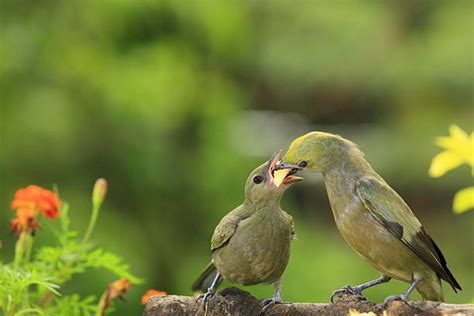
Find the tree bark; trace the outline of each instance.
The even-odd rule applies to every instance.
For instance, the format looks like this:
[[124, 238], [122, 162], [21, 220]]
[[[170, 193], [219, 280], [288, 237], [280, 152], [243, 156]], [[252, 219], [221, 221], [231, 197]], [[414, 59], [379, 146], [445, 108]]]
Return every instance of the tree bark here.
[[[277, 304], [266, 310], [265, 315], [359, 315], [364, 312], [368, 315], [469, 315], [474, 315], [474, 304], [450, 304], [428, 301], [416, 302], [412, 301], [406, 302], [394, 301], [387, 305], [374, 303], [359, 299], [351, 295], [341, 294], [335, 303], [331, 304], [309, 303], [291, 303]], [[207, 303], [207, 314], [205, 304], [197, 300], [198, 296], [177, 296], [173, 295], [161, 297], [157, 296], [151, 297], [145, 307], [144, 316], [171, 315], [205, 315], [209, 316], [218, 315], [258, 315], [261, 309], [261, 300], [255, 298], [247, 292], [231, 287], [217, 292]]]

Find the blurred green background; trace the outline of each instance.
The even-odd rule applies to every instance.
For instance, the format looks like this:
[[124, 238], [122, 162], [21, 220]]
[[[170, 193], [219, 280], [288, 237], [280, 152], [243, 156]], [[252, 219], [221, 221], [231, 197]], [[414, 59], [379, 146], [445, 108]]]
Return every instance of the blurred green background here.
[[[454, 216], [451, 210], [453, 193], [473, 182], [466, 165], [434, 180], [426, 174], [432, 157], [441, 150], [434, 145], [435, 136], [448, 135], [448, 125], [456, 123], [469, 132], [473, 129], [473, 1], [225, 1], [150, 1], [110, 0], [104, 1], [0, 0], [0, 173], [0, 238], [3, 242], [3, 261], [12, 259], [15, 237], [9, 232], [8, 221], [15, 215], [8, 206], [16, 189], [33, 183], [49, 188], [58, 183], [62, 198], [70, 202], [74, 227], [85, 231], [90, 207], [90, 190], [96, 178], [103, 177], [109, 181], [109, 193], [92, 238], [102, 247], [120, 254], [147, 283], [132, 287], [126, 303], [116, 302], [117, 315], [141, 314], [140, 296], [150, 287], [185, 296], [191, 294], [189, 287], [210, 259], [209, 240], [219, 219], [243, 200], [243, 183], [251, 170], [267, 159], [275, 149], [285, 149], [293, 138], [313, 129], [336, 132], [360, 144], [369, 161], [406, 200], [445, 253], [449, 266], [465, 289], [457, 295], [444, 283], [447, 301], [459, 303], [471, 301], [474, 296], [474, 212]], [[284, 209], [294, 216], [298, 239], [293, 243], [292, 256], [283, 278], [283, 298], [289, 301], [328, 302], [331, 291], [349, 283], [358, 285], [379, 275], [347, 246], [336, 230], [321, 178], [315, 176], [289, 189], [283, 200]], [[99, 295], [114, 276], [99, 271], [74, 279], [63, 291]], [[384, 297], [405, 290], [408, 285], [395, 281], [365, 292], [371, 300], [382, 301]], [[266, 285], [245, 288], [257, 297], [270, 297], [273, 287]], [[51, 242], [44, 228], [37, 232], [37, 245]]]

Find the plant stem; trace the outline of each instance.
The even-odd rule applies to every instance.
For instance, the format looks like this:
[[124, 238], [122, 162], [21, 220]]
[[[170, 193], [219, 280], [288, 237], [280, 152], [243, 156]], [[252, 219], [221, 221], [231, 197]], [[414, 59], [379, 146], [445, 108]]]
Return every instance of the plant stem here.
[[15, 250], [14, 267], [17, 268], [22, 262], [27, 261], [30, 259], [30, 255], [32, 250], [33, 240], [33, 239], [30, 232], [24, 231], [25, 232], [21, 232], [19, 237], [16, 243]]
[[44, 312], [39, 309], [35, 308], [26, 308], [28, 309], [24, 309], [14, 314], [16, 316], [29, 313], [37, 313], [39, 315], [44, 315]]
[[27, 234], [27, 236], [25, 239], [25, 254], [24, 261], [27, 262], [30, 260], [33, 244], [33, 237], [31, 234]]
[[20, 264], [22, 260], [24, 251], [24, 245], [23, 247], [24, 241], [23, 233], [21, 233], [16, 243], [15, 248], [14, 267], [17, 268]]
[[95, 315], [97, 316], [101, 316], [104, 315], [106, 310], [108, 306], [107, 300], [107, 296], [104, 292], [97, 306], [96, 313]]
[[100, 209], [100, 204], [93, 204], [92, 214], [90, 219], [88, 227], [82, 241], [83, 243], [87, 242], [91, 235], [95, 225]]
[[86, 232], [83, 239], [83, 243], [87, 242], [94, 228], [100, 209], [105, 197], [107, 190], [107, 182], [104, 178], [100, 178], [95, 181], [92, 193], [92, 204], [93, 206], [91, 218]]

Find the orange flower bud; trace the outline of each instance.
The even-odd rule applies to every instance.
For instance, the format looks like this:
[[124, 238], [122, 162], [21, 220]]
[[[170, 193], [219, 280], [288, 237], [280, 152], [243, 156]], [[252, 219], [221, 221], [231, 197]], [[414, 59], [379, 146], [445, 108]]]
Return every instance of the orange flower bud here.
[[124, 301], [125, 300], [123, 295], [129, 291], [130, 286], [130, 282], [127, 278], [122, 278], [108, 285], [99, 303], [100, 307], [100, 311], [101, 315], [104, 315], [106, 310], [111, 304], [113, 299], [118, 298]]
[[166, 292], [152, 289], [150, 290], [149, 290], [142, 296], [141, 301], [142, 304], [145, 305], [149, 299], [153, 296], [164, 296], [168, 295]]
[[105, 197], [107, 190], [107, 182], [104, 178], [100, 178], [96, 180], [96, 181], [93, 188], [92, 199], [93, 204], [96, 205], [101, 205], [105, 198]]

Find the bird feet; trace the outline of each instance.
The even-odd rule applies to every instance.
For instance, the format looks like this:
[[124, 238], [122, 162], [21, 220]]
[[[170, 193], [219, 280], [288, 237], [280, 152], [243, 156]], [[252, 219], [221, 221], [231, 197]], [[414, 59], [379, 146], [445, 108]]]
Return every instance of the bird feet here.
[[367, 300], [367, 298], [366, 297], [362, 295], [362, 290], [360, 287], [356, 286], [346, 285], [346, 286], [333, 292], [330, 299], [333, 304], [334, 302], [334, 298], [340, 295], [341, 294], [348, 294], [356, 296], [358, 299], [363, 300]]
[[280, 298], [276, 298], [274, 297], [270, 299], [264, 299], [260, 304], [261, 309], [259, 315], [264, 315], [265, 312], [274, 305], [283, 303], [283, 302]]
[[385, 306], [389, 305], [391, 302], [399, 300], [397, 301], [400, 301], [407, 302], [408, 296], [404, 294], [400, 295], [396, 295], [388, 296], [389, 297], [385, 298], [384, 303]]
[[207, 292], [204, 294], [199, 295], [197, 299], [197, 302], [202, 301], [203, 304], [207, 304], [208, 300], [215, 295], [215, 290], [211, 288], [209, 288]]

